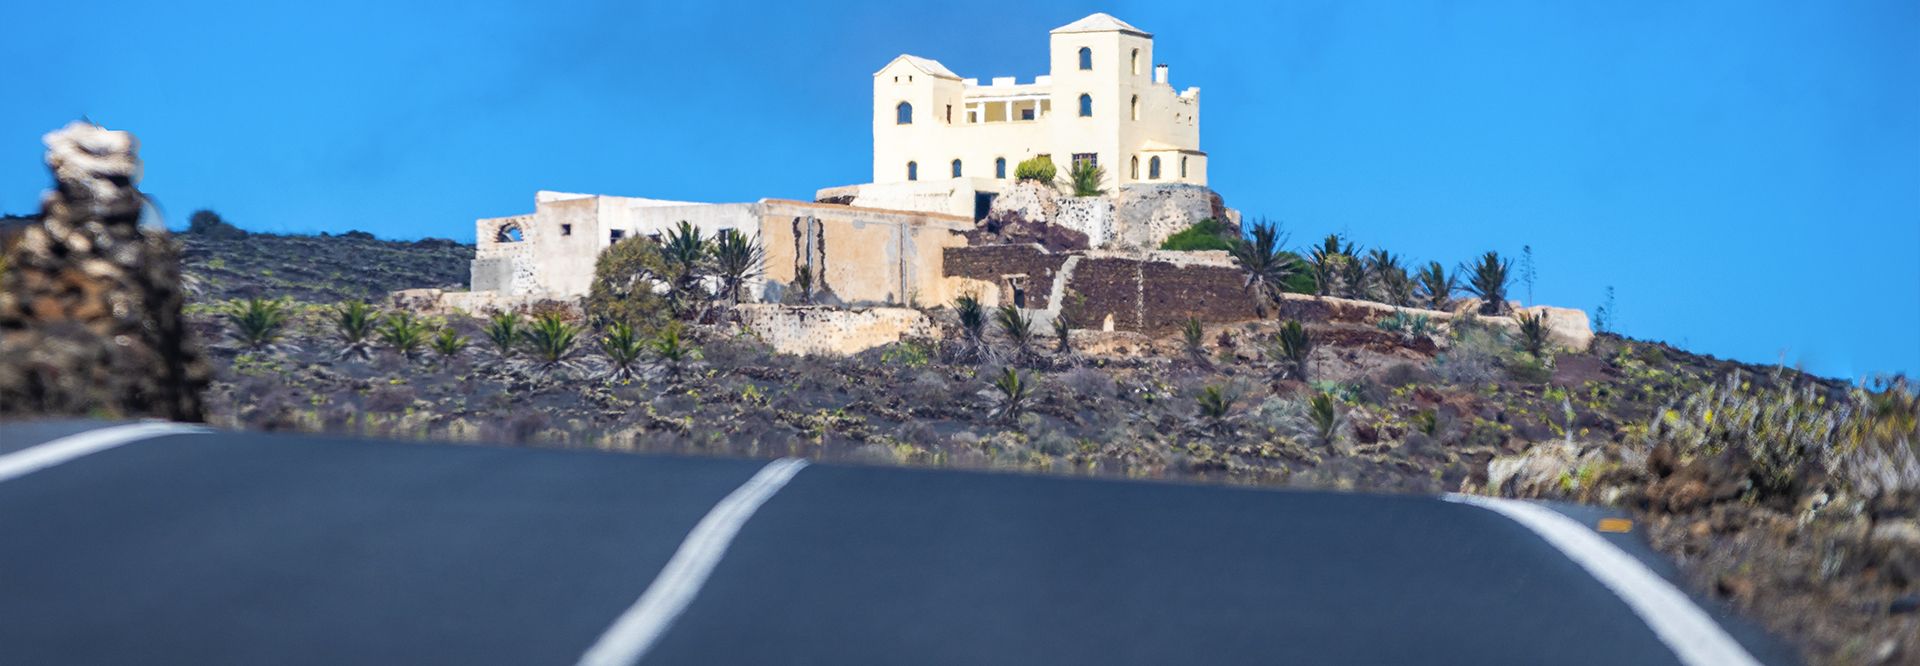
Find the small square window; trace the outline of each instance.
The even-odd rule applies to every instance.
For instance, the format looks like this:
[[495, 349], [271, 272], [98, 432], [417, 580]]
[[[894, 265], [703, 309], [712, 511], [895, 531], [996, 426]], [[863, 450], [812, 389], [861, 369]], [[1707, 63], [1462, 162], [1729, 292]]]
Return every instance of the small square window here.
[[566, 236], [572, 235], [572, 224], [561, 224], [561, 235]]
[[624, 230], [615, 229], [610, 231], [610, 241], [617, 242], [621, 240], [626, 235]]

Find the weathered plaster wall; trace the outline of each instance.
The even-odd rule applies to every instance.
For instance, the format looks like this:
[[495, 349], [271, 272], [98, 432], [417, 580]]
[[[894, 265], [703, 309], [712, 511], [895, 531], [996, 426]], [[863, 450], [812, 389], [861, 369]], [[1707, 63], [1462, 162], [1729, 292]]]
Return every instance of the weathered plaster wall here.
[[940, 329], [920, 311], [908, 308], [877, 308], [850, 310], [821, 306], [789, 306], [773, 304], [742, 305], [738, 310], [743, 326], [778, 352], [796, 354], [852, 354], [910, 337], [937, 337]]
[[1061, 197], [1058, 201], [1058, 208], [1054, 223], [1087, 235], [1090, 246], [1097, 248], [1111, 247], [1116, 240], [1115, 199], [1104, 197]]
[[797, 201], [767, 200], [759, 203], [760, 227], [767, 254], [766, 261], [767, 298], [780, 299], [802, 267], [810, 264], [815, 272], [816, 290], [824, 288], [841, 302], [852, 305], [893, 305], [942, 302], [951, 297], [942, 264], [942, 249], [965, 244], [962, 234], [973, 226], [970, 218], [932, 213], [872, 209]]
[[1216, 209], [1217, 196], [1204, 186], [1181, 184], [1134, 184], [1122, 187], [1114, 199], [1116, 237], [1112, 244], [1124, 248], [1155, 249], [1169, 236], [1202, 220], [1212, 217], [1237, 225], [1237, 216], [1232, 220]]

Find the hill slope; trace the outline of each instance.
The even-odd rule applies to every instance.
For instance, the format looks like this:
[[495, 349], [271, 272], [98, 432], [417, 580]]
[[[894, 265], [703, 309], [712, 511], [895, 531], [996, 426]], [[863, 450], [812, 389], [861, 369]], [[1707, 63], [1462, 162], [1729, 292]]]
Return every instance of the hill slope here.
[[474, 246], [443, 239], [408, 241], [380, 240], [359, 231], [336, 236], [252, 234], [236, 236], [187, 232], [176, 235], [183, 245], [183, 267], [192, 299], [203, 302], [252, 297], [289, 297], [302, 302], [327, 303], [356, 299], [377, 303], [390, 291], [413, 288], [462, 288], [467, 283]]

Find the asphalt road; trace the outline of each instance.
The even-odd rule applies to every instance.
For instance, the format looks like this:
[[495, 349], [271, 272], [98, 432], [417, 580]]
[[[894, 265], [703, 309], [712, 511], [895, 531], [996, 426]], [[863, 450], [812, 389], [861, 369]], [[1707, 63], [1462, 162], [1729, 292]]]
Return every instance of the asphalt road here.
[[[1641, 609], [1535, 530], [1493, 510], [1434, 498], [1248, 489], [906, 469], [808, 465], [749, 506], [732, 504], [768, 462], [208, 432], [165, 435], [100, 450], [0, 479], [0, 663], [355, 663], [568, 664], [614, 633], [615, 618], [660, 599], [670, 614], [643, 651], [647, 664], [1687, 664]], [[0, 473], [10, 456], [29, 455], [78, 428], [0, 424]], [[1779, 647], [1710, 607], [1708, 613], [1762, 663], [1787, 663]]]

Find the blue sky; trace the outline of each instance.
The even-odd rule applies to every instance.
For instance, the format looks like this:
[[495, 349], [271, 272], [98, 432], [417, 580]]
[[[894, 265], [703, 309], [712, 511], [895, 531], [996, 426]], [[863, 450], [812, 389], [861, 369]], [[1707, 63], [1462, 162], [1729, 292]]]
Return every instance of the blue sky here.
[[[818, 187], [869, 180], [869, 74], [903, 51], [937, 59], [968, 78], [1043, 74], [1047, 29], [1104, 10], [1157, 35], [1157, 58], [1171, 65], [1174, 84], [1203, 88], [1202, 139], [1214, 187], [1245, 214], [1281, 221], [1299, 244], [1335, 230], [1416, 259], [1456, 263], [1488, 249], [1537, 255], [1533, 301], [1592, 309], [1613, 285], [1619, 330], [1755, 363], [1785, 360], [1835, 377], [1920, 369], [1920, 39], [1920, 3], [1852, 1], [1507, 2], [1447, 0], [1047, 3], [641, 3], [183, 2], [12, 2], [0, 6], [0, 211], [29, 212], [47, 183], [38, 137], [78, 115], [139, 134], [148, 168], [145, 184], [173, 225], [204, 206], [249, 229], [290, 232], [367, 230], [386, 237], [471, 237], [473, 218], [529, 212], [536, 188], [722, 202], [810, 195]], [[84, 32], [55, 22], [78, 15], [101, 21]]]

